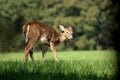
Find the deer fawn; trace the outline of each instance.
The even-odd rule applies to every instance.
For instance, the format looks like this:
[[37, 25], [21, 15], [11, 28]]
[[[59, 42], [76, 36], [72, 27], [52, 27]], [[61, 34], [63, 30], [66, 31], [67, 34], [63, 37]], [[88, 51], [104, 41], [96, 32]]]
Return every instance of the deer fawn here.
[[27, 63], [28, 59], [28, 55], [29, 53], [32, 60], [33, 61], [34, 61], [33, 52], [33, 48], [38, 41], [40, 41], [40, 43], [42, 46], [42, 59], [44, 60], [45, 55], [47, 47], [48, 46], [50, 46], [51, 49], [54, 57], [55, 61], [59, 60], [57, 59], [56, 50], [55, 46], [61, 42], [65, 41], [67, 39], [71, 39], [73, 38], [72, 34], [73, 32], [72, 27], [69, 26], [68, 28], [64, 28], [64, 26], [60, 25], [59, 24], [59, 28], [64, 32], [59, 33], [53, 28], [48, 26], [47, 24], [46, 26], [46, 24], [35, 21], [31, 21], [33, 22], [26, 23], [23, 27], [23, 31], [25, 36], [26, 45], [25, 50], [25, 60]]

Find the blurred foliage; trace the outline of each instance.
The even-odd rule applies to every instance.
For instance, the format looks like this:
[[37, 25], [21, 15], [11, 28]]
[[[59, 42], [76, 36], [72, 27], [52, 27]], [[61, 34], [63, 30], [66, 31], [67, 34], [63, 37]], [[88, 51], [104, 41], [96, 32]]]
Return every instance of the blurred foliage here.
[[113, 26], [107, 26], [111, 24], [111, 21], [110, 21], [114, 16], [114, 12], [116, 12], [115, 9], [112, 13], [111, 10], [111, 6], [114, 7], [112, 4], [113, 3], [109, 0], [50, 0], [52, 1], [46, 0], [0, 0], [0, 34], [1, 32], [0, 39], [0, 52], [13, 51], [18, 51], [23, 50], [24, 46], [24, 39], [22, 31], [22, 25], [27, 22], [35, 20], [45, 23], [53, 27], [58, 30], [58, 25], [61, 24], [67, 26], [72, 26], [74, 30], [74, 40], [71, 42], [67, 41], [63, 44], [65, 45], [60, 45], [60, 47], [58, 47], [58, 50], [64, 50], [68, 49], [77, 50], [91, 50], [106, 49], [111, 46], [112, 46], [112, 43], [110, 39], [110, 34], [111, 36], [110, 30], [111, 30]]

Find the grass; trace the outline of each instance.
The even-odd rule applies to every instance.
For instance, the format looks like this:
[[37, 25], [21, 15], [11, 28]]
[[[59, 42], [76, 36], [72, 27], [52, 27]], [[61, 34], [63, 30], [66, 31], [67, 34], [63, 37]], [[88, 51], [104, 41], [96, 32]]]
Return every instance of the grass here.
[[[93, 60], [91, 61], [96, 60], [116, 60], [116, 55], [114, 51], [66, 51], [68, 52], [62, 51], [64, 52], [57, 52], [58, 59], [61, 60], [68, 60], [66, 61], [71, 60], [73, 61], [74, 59], [75, 61], [78, 60]], [[15, 60], [20, 61], [24, 61], [24, 52], [16, 52], [18, 53], [14, 52], [12, 53], [4, 54], [0, 54], [0, 61], [11, 61], [9, 60], [13, 61], [17, 61]], [[41, 56], [41, 52], [34, 52], [34, 55], [33, 53], [35, 60], [37, 60], [41, 61], [42, 60]], [[47, 52], [46, 55], [46, 59], [53, 59], [53, 57], [52, 52]], [[30, 57], [29, 56], [29, 61], [31, 61]]]
[[24, 63], [24, 54], [22, 53], [14, 53], [4, 54], [0, 54], [0, 79], [3, 80], [41, 80], [116, 80], [117, 65], [116, 60], [117, 59], [116, 56], [115, 52], [111, 51], [66, 51], [63, 52], [57, 52], [58, 58], [59, 58], [59, 62], [57, 64], [54, 60], [51, 52], [49, 52], [46, 54], [46, 58], [45, 62], [42, 62], [41, 56], [40, 52], [36, 52], [35, 51], [34, 56], [36, 60], [35, 62], [31, 62], [30, 57], [28, 63]]

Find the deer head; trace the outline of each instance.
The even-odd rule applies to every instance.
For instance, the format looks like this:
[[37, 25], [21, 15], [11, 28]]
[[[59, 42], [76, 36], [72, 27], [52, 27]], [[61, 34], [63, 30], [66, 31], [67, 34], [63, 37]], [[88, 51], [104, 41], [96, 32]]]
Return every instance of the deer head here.
[[73, 35], [72, 37], [73, 31], [71, 26], [70, 26], [67, 28], [66, 29], [63, 25], [59, 25], [59, 28], [63, 31], [63, 35], [65, 38], [70, 40], [73, 39]]

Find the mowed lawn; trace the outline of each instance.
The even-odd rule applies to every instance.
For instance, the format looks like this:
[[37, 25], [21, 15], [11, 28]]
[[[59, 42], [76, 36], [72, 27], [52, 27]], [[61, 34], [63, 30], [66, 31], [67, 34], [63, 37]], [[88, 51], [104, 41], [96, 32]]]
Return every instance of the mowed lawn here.
[[55, 62], [53, 57], [52, 52], [47, 52], [46, 55], [46, 59], [43, 63], [41, 56], [41, 52], [34, 52], [34, 54], [35, 62], [32, 62], [30, 58], [29, 56], [29, 62], [27, 63], [25, 63], [24, 58], [24, 53], [22, 52], [16, 53], [0, 54], [0, 79], [5, 80], [11, 79], [14, 80], [116, 80], [117, 65], [117, 61], [116, 54], [114, 51], [65, 51], [59, 52], [58, 50], [57, 54], [58, 58], [59, 61], [57, 63]]

